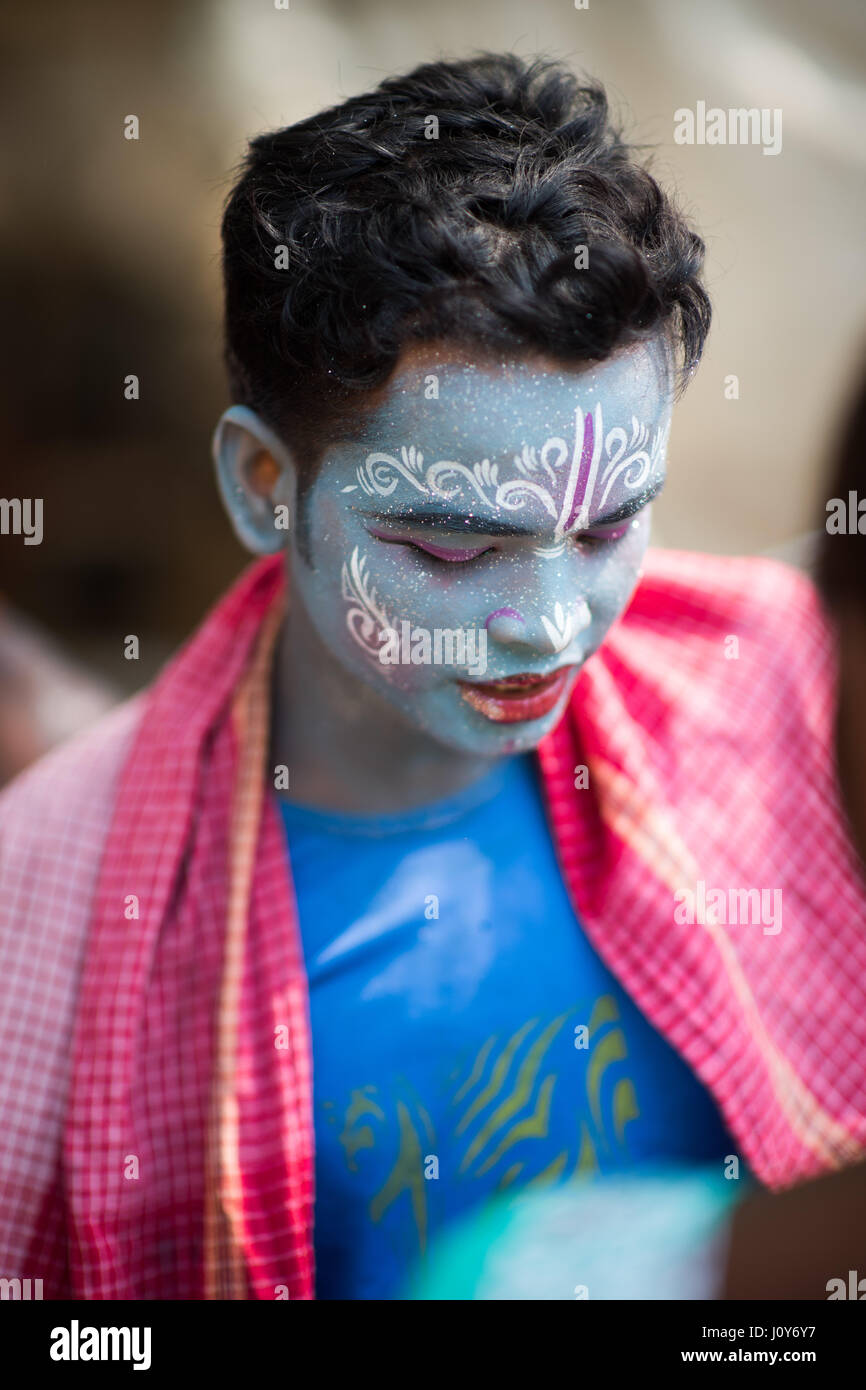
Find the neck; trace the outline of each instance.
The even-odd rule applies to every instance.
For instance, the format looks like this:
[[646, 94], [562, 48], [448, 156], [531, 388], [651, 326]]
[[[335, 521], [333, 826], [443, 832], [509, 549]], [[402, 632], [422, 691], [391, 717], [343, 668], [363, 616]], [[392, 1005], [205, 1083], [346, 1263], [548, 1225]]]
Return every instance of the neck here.
[[328, 810], [380, 814], [398, 813], [457, 793], [489, 772], [495, 760], [448, 748], [417, 728], [361, 680], [351, 676], [322, 643], [296, 593], [292, 597], [277, 645], [272, 690], [272, 763], [289, 767], [289, 799]]

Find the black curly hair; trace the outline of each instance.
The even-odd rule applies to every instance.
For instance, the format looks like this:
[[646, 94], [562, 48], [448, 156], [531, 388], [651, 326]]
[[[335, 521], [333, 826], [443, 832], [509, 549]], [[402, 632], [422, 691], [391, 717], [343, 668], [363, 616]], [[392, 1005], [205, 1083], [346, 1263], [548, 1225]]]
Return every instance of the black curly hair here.
[[[560, 62], [488, 54], [464, 61], [430, 63], [302, 122], [253, 139], [225, 208], [223, 224], [227, 362], [233, 399], [257, 410], [295, 451], [304, 489], [329, 430], [334, 438], [387, 381], [403, 348], [413, 341], [449, 340], [485, 352], [540, 353], [575, 365], [603, 360], [621, 347], [663, 336], [678, 359], [678, 389], [699, 361], [710, 322], [710, 302], [700, 280], [705, 247], [612, 125], [605, 90], [595, 82], [582, 83]], [[575, 268], [578, 246], [587, 247], [588, 268]]]

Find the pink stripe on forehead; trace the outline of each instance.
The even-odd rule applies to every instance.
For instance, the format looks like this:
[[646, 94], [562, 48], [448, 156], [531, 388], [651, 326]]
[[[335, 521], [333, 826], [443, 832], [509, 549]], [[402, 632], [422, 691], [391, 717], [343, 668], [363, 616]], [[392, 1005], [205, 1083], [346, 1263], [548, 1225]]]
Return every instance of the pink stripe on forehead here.
[[592, 412], [587, 411], [584, 418], [583, 442], [577, 481], [569, 514], [565, 524], [564, 531], [569, 532], [585, 501], [587, 505], [591, 499], [585, 497], [594, 445], [594, 428]]

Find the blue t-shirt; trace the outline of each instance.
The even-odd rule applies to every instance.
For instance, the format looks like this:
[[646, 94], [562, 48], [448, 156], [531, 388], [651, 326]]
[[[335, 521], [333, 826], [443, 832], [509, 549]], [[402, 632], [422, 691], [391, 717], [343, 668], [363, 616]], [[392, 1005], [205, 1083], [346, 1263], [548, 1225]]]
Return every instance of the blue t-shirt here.
[[310, 990], [314, 1077], [317, 1297], [328, 1299], [400, 1298], [407, 1275], [423, 1261], [438, 1231], [502, 1193], [542, 1188], [578, 1174], [611, 1173], [663, 1158], [704, 1163], [736, 1150], [712, 1099], [682, 1060], [636, 1008], [585, 938], [568, 897], [555, 856], [532, 755], [509, 759], [460, 795], [410, 813], [385, 817], [336, 815], [282, 802]]

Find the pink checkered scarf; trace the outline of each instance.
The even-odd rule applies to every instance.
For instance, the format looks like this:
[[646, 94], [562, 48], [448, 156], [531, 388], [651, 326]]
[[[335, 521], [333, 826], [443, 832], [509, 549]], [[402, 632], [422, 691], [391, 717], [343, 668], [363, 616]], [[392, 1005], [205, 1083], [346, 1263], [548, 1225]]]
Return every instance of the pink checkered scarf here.
[[[0, 1273], [45, 1278], [47, 1293], [85, 1298], [312, 1298], [313, 1120], [307, 989], [288, 863], [268, 763], [269, 669], [285, 598], [280, 560], [248, 570], [153, 687], [76, 745], [40, 763], [0, 799], [6, 849], [0, 868], [9, 925], [0, 931], [0, 1029], [8, 1123], [1, 1140]], [[567, 715], [539, 751], [552, 829], [566, 882], [590, 940], [647, 1016], [713, 1092], [742, 1154], [763, 1182], [776, 1187], [861, 1157], [866, 1134], [866, 904], [840, 822], [830, 758], [832, 669], [828, 635], [811, 587], [795, 573], [770, 562], [654, 552], [629, 610], [582, 672]], [[676, 922], [674, 894], [714, 890], [781, 889], [782, 930], [769, 935], [760, 923]]]

